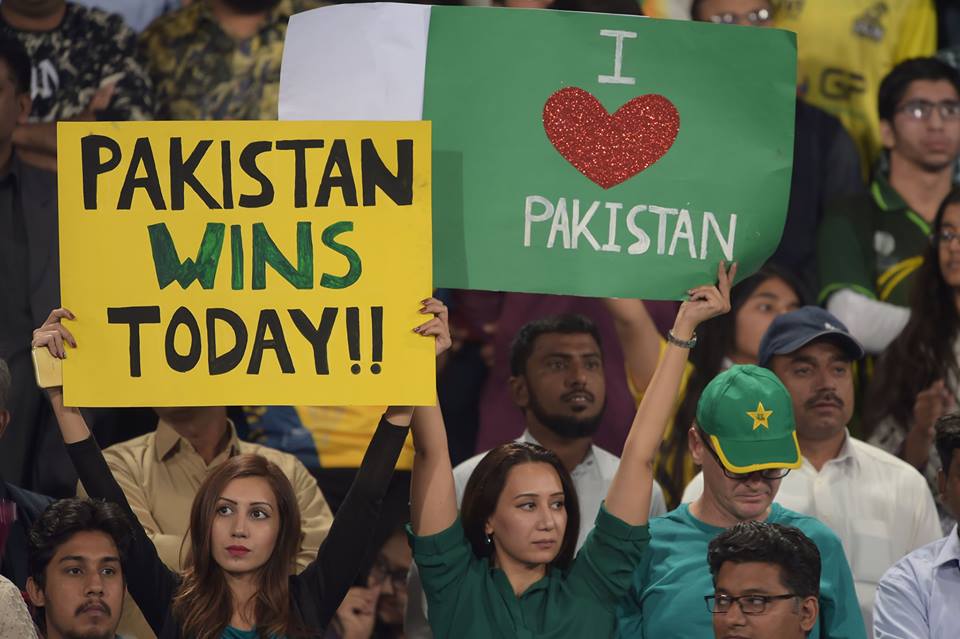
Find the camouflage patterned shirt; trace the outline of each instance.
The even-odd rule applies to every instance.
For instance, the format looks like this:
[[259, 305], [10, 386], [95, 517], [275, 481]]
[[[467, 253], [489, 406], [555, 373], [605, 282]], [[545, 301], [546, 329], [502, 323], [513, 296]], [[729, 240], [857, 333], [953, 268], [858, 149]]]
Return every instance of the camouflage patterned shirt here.
[[23, 31], [15, 29], [0, 18], [0, 31], [16, 36], [22, 42], [31, 58], [31, 80], [33, 104], [30, 119], [39, 122], [50, 122], [72, 118], [85, 111], [99, 88], [112, 82], [116, 85], [106, 110], [98, 112], [98, 118], [110, 120], [142, 120], [152, 118], [154, 105], [149, 77], [136, 58], [136, 36], [119, 15], [79, 6], [68, 1], [63, 19], [57, 28], [49, 31]]
[[222, 30], [206, 0], [197, 0], [188, 6], [159, 18], [141, 35], [141, 46], [156, 89], [160, 117], [181, 120], [224, 119], [277, 119], [281, 59], [288, 20], [292, 14], [323, 5], [319, 0], [281, 0], [257, 34], [245, 40], [236, 40]]

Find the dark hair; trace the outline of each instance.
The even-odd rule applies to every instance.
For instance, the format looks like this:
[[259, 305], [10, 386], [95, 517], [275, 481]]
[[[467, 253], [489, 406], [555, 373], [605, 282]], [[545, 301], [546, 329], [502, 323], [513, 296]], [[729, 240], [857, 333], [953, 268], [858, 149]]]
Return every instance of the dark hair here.
[[266, 564], [259, 569], [260, 583], [255, 596], [255, 617], [260, 634], [292, 637], [308, 634], [295, 610], [290, 607], [289, 582], [301, 540], [301, 517], [296, 495], [288, 479], [277, 465], [256, 454], [242, 454], [230, 458], [215, 468], [200, 485], [191, 507], [190, 522], [190, 543], [181, 585], [173, 601], [174, 614], [183, 629], [183, 635], [203, 639], [215, 639], [220, 637], [231, 618], [233, 607], [232, 597], [221, 567], [213, 560], [211, 530], [219, 499], [229, 482], [241, 477], [262, 477], [269, 484], [276, 499], [280, 526], [275, 547]]
[[487, 557], [493, 555], [494, 543], [486, 543], [485, 524], [494, 512], [510, 471], [515, 466], [527, 463], [545, 463], [551, 465], [558, 474], [564, 493], [567, 522], [561, 546], [551, 565], [566, 569], [573, 559], [579, 534], [580, 514], [578, 499], [571, 476], [554, 452], [534, 444], [514, 442], [494, 448], [484, 456], [471, 475], [465, 488], [461, 508], [461, 521], [468, 541], [477, 557]]
[[[690, 7], [690, 18], [694, 21], [706, 21], [706, 19], [700, 17], [700, 10], [704, 0], [692, 0]], [[774, 0], [765, 0], [770, 6], [772, 11], [776, 8]]]
[[90, 499], [73, 497], [59, 500], [50, 505], [31, 526], [28, 535], [28, 572], [41, 590], [45, 587], [45, 571], [49, 563], [59, 548], [77, 533], [91, 531], [101, 532], [111, 537], [117, 548], [122, 566], [124, 565], [134, 532], [133, 526], [127, 515], [121, 507], [113, 503]]
[[954, 353], [954, 345], [960, 334], [960, 315], [957, 310], [953, 290], [944, 279], [940, 268], [938, 238], [942, 227], [944, 214], [949, 205], [960, 204], [960, 188], [955, 187], [942, 202], [934, 219], [933, 236], [924, 253], [922, 263], [918, 269], [911, 290], [910, 318], [906, 326], [888, 347], [876, 365], [872, 382], [868, 390], [864, 413], [865, 430], [868, 435], [887, 417], [892, 417], [901, 429], [906, 432], [913, 417], [913, 407], [917, 394], [939, 379], [955, 379], [960, 373], [960, 366]]
[[905, 60], [896, 65], [883, 79], [878, 90], [878, 105], [879, 119], [891, 121], [901, 101], [908, 90], [911, 83], [918, 80], [926, 80], [935, 81], [942, 80], [949, 81], [960, 96], [960, 75], [958, 71], [945, 62], [934, 57], [922, 57]]
[[4, 359], [0, 356], [0, 411], [7, 409], [10, 399], [10, 394], [12, 383], [11, 373], [7, 364]]
[[941, 466], [945, 475], [949, 475], [951, 465], [954, 451], [960, 448], [960, 414], [956, 413], [950, 413], [938, 419], [935, 426], [936, 433], [935, 442], [936, 449], [941, 461]]
[[0, 60], [5, 61], [7, 65], [18, 94], [30, 93], [31, 87], [31, 65], [30, 58], [22, 42], [15, 35], [0, 33]]
[[527, 363], [534, 349], [536, 339], [542, 335], [551, 333], [570, 334], [588, 334], [592, 336], [600, 348], [601, 344], [600, 334], [594, 322], [587, 317], [577, 314], [562, 314], [543, 318], [532, 321], [521, 327], [511, 344], [510, 355], [510, 363], [511, 375], [516, 376], [524, 374]]
[[685, 394], [677, 411], [670, 434], [661, 447], [661, 457], [674, 460], [669, 471], [666, 465], [660, 464], [657, 469], [657, 479], [667, 494], [668, 503], [678, 504], [685, 486], [684, 461], [688, 454], [687, 431], [695, 420], [697, 405], [704, 388], [722, 370], [724, 359], [734, 350], [736, 335], [736, 318], [741, 308], [759, 286], [771, 279], [779, 279], [785, 282], [797, 296], [801, 306], [806, 304], [807, 292], [794, 274], [774, 264], [770, 263], [734, 286], [731, 291], [731, 311], [702, 324], [697, 330], [698, 341], [690, 356], [693, 369], [687, 385]]
[[803, 597], [818, 597], [820, 588], [821, 558], [817, 546], [798, 528], [771, 523], [752, 521], [744, 521], [722, 532], [709, 543], [707, 557], [714, 585], [720, 569], [724, 563], [731, 562], [739, 564], [755, 562], [779, 565], [781, 582], [790, 593]]

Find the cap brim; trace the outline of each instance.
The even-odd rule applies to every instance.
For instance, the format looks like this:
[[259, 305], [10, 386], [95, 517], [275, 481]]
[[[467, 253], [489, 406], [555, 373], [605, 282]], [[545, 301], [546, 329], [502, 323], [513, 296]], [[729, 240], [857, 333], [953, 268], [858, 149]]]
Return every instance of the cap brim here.
[[865, 356], [865, 352], [861, 344], [847, 333], [833, 330], [825, 330], [799, 338], [781, 345], [774, 351], [766, 354], [765, 358], [757, 364], [765, 367], [773, 356], [793, 353], [815, 340], [830, 337], [850, 356], [851, 360], [859, 360]]
[[729, 441], [723, 442], [714, 435], [710, 435], [711, 443], [726, 470], [737, 473], [747, 473], [774, 468], [786, 468], [795, 469], [801, 467], [801, 454], [795, 430], [788, 436], [776, 439], [745, 441]]

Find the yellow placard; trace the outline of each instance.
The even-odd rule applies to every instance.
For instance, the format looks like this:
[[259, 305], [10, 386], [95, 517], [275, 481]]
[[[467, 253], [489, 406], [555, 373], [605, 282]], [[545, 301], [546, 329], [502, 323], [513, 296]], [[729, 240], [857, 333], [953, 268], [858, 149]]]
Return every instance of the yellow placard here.
[[63, 372], [66, 404], [76, 406], [117, 406], [429, 404], [435, 398], [434, 342], [411, 331], [427, 318], [418, 313], [420, 301], [431, 294], [431, 172], [429, 122], [270, 122], [200, 122], [60, 123], [58, 130], [59, 206], [62, 302], [77, 318], [68, 324], [79, 345], [68, 353]]

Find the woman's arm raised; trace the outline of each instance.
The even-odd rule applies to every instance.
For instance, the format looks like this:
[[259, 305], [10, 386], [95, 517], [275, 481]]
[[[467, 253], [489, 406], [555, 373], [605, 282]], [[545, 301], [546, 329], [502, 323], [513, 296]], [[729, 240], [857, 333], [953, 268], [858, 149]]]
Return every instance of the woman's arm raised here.
[[[637, 411], [625, 444], [619, 467], [608, 490], [605, 506], [609, 513], [631, 525], [641, 525], [647, 522], [653, 477], [653, 463], [667, 423], [672, 415], [684, 368], [689, 355], [689, 349], [670, 342], [650, 381], [643, 399]], [[722, 261], [718, 267], [717, 286], [702, 286], [689, 291], [689, 299], [680, 306], [671, 334], [676, 341], [691, 341], [698, 324], [730, 310], [730, 284], [736, 275], [736, 264], [731, 266], [728, 273]]]
[[[412, 424], [415, 454], [411, 480], [411, 522], [414, 533], [419, 536], [427, 536], [443, 531], [453, 523], [457, 516], [457, 503], [452, 468], [443, 418], [439, 406], [435, 405], [428, 407], [416, 407]], [[435, 313], [435, 318], [417, 329], [422, 335], [437, 335], [438, 353], [442, 342], [450, 344], [447, 310], [437, 300], [430, 300], [424, 311]]]

